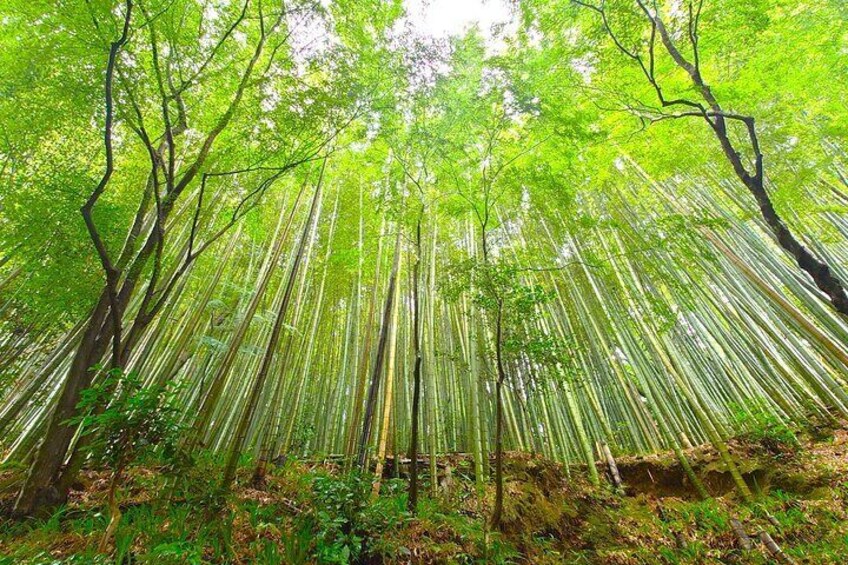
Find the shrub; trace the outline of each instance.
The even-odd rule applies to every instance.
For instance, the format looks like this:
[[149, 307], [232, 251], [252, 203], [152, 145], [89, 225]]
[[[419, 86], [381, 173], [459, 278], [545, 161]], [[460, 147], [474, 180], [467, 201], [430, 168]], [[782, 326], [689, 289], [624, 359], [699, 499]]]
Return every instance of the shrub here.
[[792, 429], [784, 423], [774, 414], [762, 408], [759, 404], [750, 403], [744, 406], [736, 405], [734, 409], [734, 418], [739, 428], [743, 431], [741, 438], [760, 445], [773, 455], [778, 456], [795, 456], [800, 445]]
[[179, 411], [173, 388], [158, 385], [146, 386], [135, 372], [125, 373], [118, 367], [106, 372], [104, 380], [83, 392], [78, 407], [81, 416], [71, 420], [72, 424], [82, 425], [83, 446], [90, 454], [93, 460], [101, 462], [113, 470], [107, 499], [111, 520], [103, 535], [100, 546], [102, 551], [117, 528], [121, 515], [116, 499], [117, 491], [121, 484], [125, 468], [134, 460], [158, 450], [159, 454], [166, 457], [174, 455], [181, 428], [178, 417]]
[[327, 475], [318, 475], [312, 482], [313, 508], [305, 518], [311, 521], [315, 535], [315, 553], [320, 563], [334, 563], [343, 564], [360, 561], [368, 552], [368, 540], [380, 535], [388, 529], [397, 526], [406, 518], [404, 485], [393, 480], [386, 483], [384, 496], [371, 500], [372, 476], [355, 472], [338, 477]]

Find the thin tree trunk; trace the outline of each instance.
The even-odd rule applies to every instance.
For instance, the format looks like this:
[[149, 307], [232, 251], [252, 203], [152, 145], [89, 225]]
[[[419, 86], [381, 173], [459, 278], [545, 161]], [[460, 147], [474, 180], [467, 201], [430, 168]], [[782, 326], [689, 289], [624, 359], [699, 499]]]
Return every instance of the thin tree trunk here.
[[[348, 433], [346, 437], [345, 450], [349, 462], [352, 462], [353, 455], [356, 448], [356, 432], [362, 412], [370, 360], [373, 331], [380, 277], [385, 219], [383, 219], [380, 228], [375, 263], [375, 273], [369, 306], [369, 310], [365, 327], [365, 339], [358, 374], [356, 381], [352, 412], [348, 427]], [[360, 202], [360, 233], [359, 244], [360, 258], [362, 254], [363, 230]], [[358, 281], [361, 281], [361, 258], [358, 268]]]
[[106, 551], [110, 542], [118, 528], [122, 515], [119, 504], [117, 502], [117, 490], [122, 476], [124, 465], [119, 463], [113, 474], [110, 484], [108, 495], [108, 504], [110, 519], [108, 524], [98, 545], [98, 551], [102, 553]]
[[191, 450], [207, 431], [228, 375], [237, 357], [243, 341], [270, 282], [275, 266], [278, 262], [301, 199], [308, 184], [308, 178], [301, 187], [284, 224], [283, 208], [280, 215], [272, 244], [254, 287], [253, 295], [241, 320], [229, 342], [223, 357], [220, 361], [207, 391], [201, 391], [203, 397], [196, 421], [192, 427], [185, 445], [186, 450]]
[[[389, 435], [389, 428], [394, 402], [394, 385], [398, 353], [397, 348], [399, 305], [400, 286], [396, 281], [395, 286], [392, 313], [387, 346], [387, 352], [385, 386], [381, 424], [377, 453], [375, 471], [375, 480], [372, 493], [376, 496], [379, 492], [386, 455]], [[401, 261], [399, 253], [398, 272], [400, 269]]]
[[357, 465], [363, 473], [366, 469], [368, 444], [371, 436], [372, 421], [377, 401], [377, 396], [388, 337], [391, 329], [391, 320], [394, 304], [400, 260], [400, 250], [401, 234], [399, 224], [397, 230], [392, 271], [390, 277], [386, 300], [383, 313], [382, 322], [373, 371], [366, 404], [358, 448]]
[[421, 387], [421, 375], [422, 361], [420, 327], [420, 280], [419, 273], [422, 253], [421, 238], [421, 216], [419, 215], [416, 227], [416, 250], [417, 256], [412, 270], [413, 284], [413, 330], [412, 334], [414, 362], [413, 371], [413, 392], [411, 422], [411, 443], [409, 454], [411, 461], [408, 508], [411, 512], [415, 513], [418, 497], [418, 456], [419, 440], [418, 436]]
[[234, 479], [246, 437], [247, 431], [255, 412], [257, 404], [274, 357], [300, 264], [308, 238], [309, 231], [312, 226], [322, 191], [324, 169], [326, 164], [326, 159], [322, 165], [320, 174], [308, 216], [305, 221], [304, 228], [286, 285], [269, 340], [267, 344], [260, 369], [254, 380], [247, 402], [236, 430], [234, 440], [228, 457], [220, 487], [221, 492], [227, 492]]
[[493, 512], [491, 519], [492, 528], [499, 529], [501, 525], [503, 509], [503, 411], [502, 389], [506, 376], [502, 357], [503, 339], [503, 304], [499, 299], [497, 311], [495, 343], [497, 370], [496, 393], [496, 410], [495, 457], [495, 472], [496, 494]]

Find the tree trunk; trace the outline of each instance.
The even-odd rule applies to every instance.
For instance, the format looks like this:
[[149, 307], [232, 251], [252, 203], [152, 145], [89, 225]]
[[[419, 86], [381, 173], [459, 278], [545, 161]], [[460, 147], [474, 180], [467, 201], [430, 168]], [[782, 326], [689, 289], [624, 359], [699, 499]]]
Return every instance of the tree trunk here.
[[421, 217], [419, 216], [416, 227], [416, 261], [413, 267], [413, 347], [414, 355], [413, 378], [413, 392], [411, 422], [411, 443], [409, 456], [411, 460], [410, 478], [408, 502], [408, 509], [414, 513], [417, 505], [418, 493], [418, 477], [419, 419], [421, 388], [421, 369], [422, 361], [420, 327], [420, 286], [419, 274], [421, 259]]
[[108, 344], [108, 339], [98, 339], [102, 330], [108, 333], [109, 299], [106, 289], [104, 289], [97, 304], [92, 312], [72, 362], [56, 406], [49, 419], [42, 441], [38, 448], [24, 484], [15, 502], [14, 513], [18, 515], [26, 515], [38, 510], [51, 507], [64, 502], [67, 494], [59, 491], [54, 483], [63, 463], [76, 426], [66, 424], [68, 419], [74, 416], [81, 392], [90, 385], [93, 374], [90, 368], [102, 359]]
[[[386, 347], [387, 351], [385, 385], [383, 405], [383, 411], [377, 449], [377, 454], [375, 470], [375, 480], [372, 491], [374, 496], [378, 495], [385, 461], [389, 434], [389, 427], [394, 399], [394, 385], [398, 353], [397, 346], [399, 307], [399, 285], [396, 277], [391, 321], [389, 327], [388, 343]], [[400, 272], [401, 254], [398, 250], [397, 272]]]
[[[349, 469], [353, 459], [353, 455], [356, 444], [356, 431], [361, 415], [370, 358], [374, 321], [380, 277], [385, 219], [383, 219], [380, 228], [375, 261], [375, 272], [366, 325], [364, 329], [365, 333], [364, 343], [355, 385], [355, 391], [351, 416], [345, 442], [345, 453], [348, 458], [345, 467]], [[360, 201], [360, 232], [359, 245], [360, 259], [357, 276], [357, 284], [361, 286], [362, 267], [361, 260], [363, 249], [362, 207]], [[357, 293], [357, 308], [361, 302]]]
[[121, 464], [116, 469], [113, 474], [110, 484], [108, 495], [108, 504], [110, 520], [98, 545], [98, 551], [102, 553], [106, 551], [109, 543], [116, 531], [121, 519], [122, 515], [119, 504], [117, 502], [117, 489], [119, 485], [123, 470], [123, 465]]
[[[770, 198], [764, 187], [762, 178], [751, 177], [746, 175], [742, 180], [755, 198], [765, 221], [774, 234], [779, 244], [793, 257], [800, 268], [809, 274], [819, 289], [829, 297], [834, 308], [842, 315], [848, 317], [848, 297], [841, 281], [835, 277], [827, 264], [819, 260], [803, 245], [797, 240], [775, 210]], [[722, 141], [723, 147], [726, 142]]]
[[190, 452], [207, 432], [230, 370], [235, 361], [251, 323], [270, 282], [274, 267], [279, 259], [307, 183], [303, 182], [287, 217], [283, 214], [285, 203], [283, 206], [276, 226], [272, 243], [268, 251], [257, 279], [253, 286], [254, 290], [245, 312], [229, 341], [227, 348], [215, 371], [207, 390], [201, 392], [200, 406], [197, 417], [184, 444], [184, 448]]
[[365, 471], [367, 459], [367, 448], [371, 435], [372, 422], [377, 400], [377, 396], [385, 351], [391, 324], [391, 317], [395, 295], [400, 259], [400, 245], [401, 237], [400, 226], [397, 226], [393, 264], [382, 320], [382, 325], [378, 342], [372, 377], [369, 389], [358, 448], [357, 465], [361, 471]]
[[502, 393], [503, 385], [506, 376], [502, 356], [503, 339], [502, 332], [503, 304], [499, 300], [497, 313], [495, 343], [496, 351], [497, 372], [496, 391], [496, 422], [495, 445], [495, 471], [496, 493], [495, 502], [491, 522], [492, 528], [499, 529], [501, 525], [503, 506], [503, 425], [504, 421]]

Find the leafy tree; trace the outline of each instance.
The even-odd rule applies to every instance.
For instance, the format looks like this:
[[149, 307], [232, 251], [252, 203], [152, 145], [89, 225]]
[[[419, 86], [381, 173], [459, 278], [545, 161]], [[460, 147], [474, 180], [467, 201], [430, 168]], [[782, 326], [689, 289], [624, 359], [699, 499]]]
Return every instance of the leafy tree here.
[[[636, 0], [634, 8], [628, 9], [629, 2], [596, 4], [574, 0], [576, 4], [598, 14], [603, 29], [618, 50], [638, 67], [655, 94], [657, 105], [645, 102], [638, 96], [626, 106], [646, 124], [665, 120], [694, 119], [703, 120], [713, 132], [720, 145], [724, 156], [738, 178], [754, 197], [763, 219], [773, 233], [780, 246], [793, 257], [799, 267], [807, 273], [840, 314], [848, 317], [848, 294], [830, 266], [801, 243], [778, 213], [766, 187], [765, 160], [754, 116], [727, 109], [702, 73], [701, 31], [700, 22], [705, 1], [689, 2], [686, 7], [688, 13], [678, 28], [669, 28], [658, 4], [640, 0]], [[673, 81], [669, 87], [662, 76], [670, 71], [669, 67], [687, 75], [692, 93]], [[621, 18], [626, 29], [620, 32], [613, 26], [613, 18]], [[647, 40], [639, 20], [647, 21], [649, 31]], [[665, 50], [665, 60], [658, 54], [659, 44]]]
[[509, 370], [522, 362], [535, 366], [562, 367], [565, 361], [563, 344], [543, 330], [537, 323], [543, 307], [551, 299], [551, 294], [540, 286], [526, 283], [522, 276], [525, 271], [508, 262], [500, 261], [493, 262], [484, 258], [480, 260], [472, 259], [453, 265], [443, 289], [449, 296], [456, 296], [463, 292], [471, 292], [473, 302], [486, 316], [492, 327], [492, 345], [495, 369], [494, 381], [495, 385], [496, 426], [495, 437], [495, 477], [496, 493], [491, 521], [494, 528], [500, 527], [503, 510], [503, 436], [504, 432], [503, 389], [508, 385]]

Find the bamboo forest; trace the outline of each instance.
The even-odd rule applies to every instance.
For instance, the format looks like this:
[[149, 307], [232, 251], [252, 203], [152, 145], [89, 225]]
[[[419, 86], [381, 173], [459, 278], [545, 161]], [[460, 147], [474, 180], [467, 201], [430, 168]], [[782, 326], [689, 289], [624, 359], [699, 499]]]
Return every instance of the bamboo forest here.
[[0, 4], [0, 564], [428, 564], [840, 564], [848, 562], [848, 7], [844, 0], [3, 0]]

